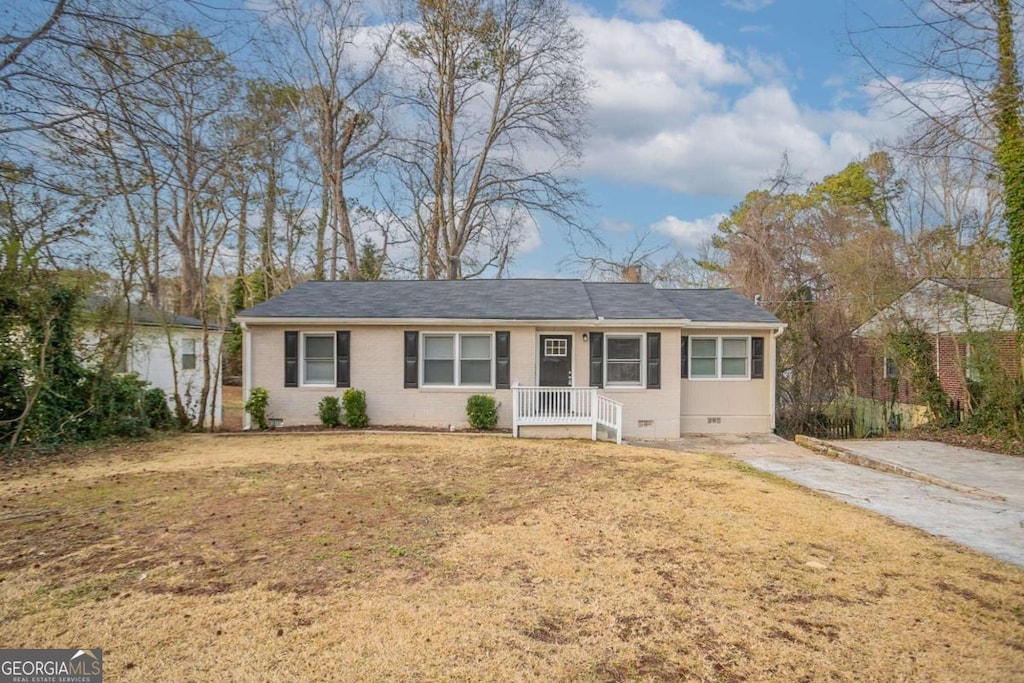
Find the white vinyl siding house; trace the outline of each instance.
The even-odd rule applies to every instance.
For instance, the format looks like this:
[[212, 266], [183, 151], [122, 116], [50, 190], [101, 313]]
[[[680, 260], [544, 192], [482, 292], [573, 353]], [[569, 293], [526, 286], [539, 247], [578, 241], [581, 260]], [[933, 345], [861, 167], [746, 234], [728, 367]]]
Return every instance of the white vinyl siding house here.
[[[207, 325], [206, 342], [204, 347], [203, 322], [195, 318], [163, 312], [150, 307], [133, 304], [128, 311], [131, 323], [127, 330], [127, 339], [113, 369], [120, 374], [134, 374], [154, 387], [165, 391], [171, 410], [175, 409], [174, 397], [177, 393], [185, 410], [191, 418], [197, 419], [200, 412], [205, 412], [207, 426], [215, 427], [221, 425], [223, 410], [220, 365], [220, 348], [224, 330], [214, 325]], [[102, 339], [103, 333], [91, 330], [82, 341], [84, 355], [89, 356]], [[204, 411], [200, 411], [202, 390], [204, 379], [205, 353], [210, 361], [211, 377]], [[103, 297], [89, 297], [86, 306], [93, 310], [101, 310], [113, 304]]]

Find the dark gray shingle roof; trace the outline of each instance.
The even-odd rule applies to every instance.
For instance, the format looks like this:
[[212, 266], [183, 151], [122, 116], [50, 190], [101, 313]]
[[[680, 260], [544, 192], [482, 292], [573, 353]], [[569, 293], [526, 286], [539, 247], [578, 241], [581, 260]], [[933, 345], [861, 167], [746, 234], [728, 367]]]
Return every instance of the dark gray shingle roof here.
[[731, 290], [659, 290], [648, 284], [611, 283], [587, 283], [577, 280], [550, 280], [506, 279], [506, 280], [331, 282], [313, 281], [300, 284], [288, 291], [238, 314], [239, 318], [309, 318], [539, 320], [680, 320], [688, 318], [722, 322], [765, 322], [781, 324], [776, 318]]
[[930, 279], [936, 282], [957, 290], [968, 293], [981, 298], [1007, 307], [1011, 307], [1012, 299], [1009, 278], [952, 278], [936, 277]]
[[606, 319], [678, 319], [686, 317], [680, 310], [657, 289], [646, 283], [596, 283], [592, 282], [583, 284], [593, 306], [593, 317], [602, 317]]
[[687, 318], [695, 322], [756, 323], [764, 323], [782, 325], [782, 321], [765, 309], [756, 305], [749, 299], [732, 289], [666, 289], [660, 291], [685, 313]]
[[[198, 318], [171, 313], [150, 307], [150, 306], [132, 303], [130, 307], [130, 316], [133, 323], [141, 325], [154, 326], [166, 326], [186, 328], [202, 329], [202, 321]], [[99, 295], [91, 295], [85, 299], [85, 309], [92, 313], [98, 313], [103, 309], [123, 311], [124, 304]], [[215, 323], [209, 321], [206, 328], [216, 331], [224, 329]]]

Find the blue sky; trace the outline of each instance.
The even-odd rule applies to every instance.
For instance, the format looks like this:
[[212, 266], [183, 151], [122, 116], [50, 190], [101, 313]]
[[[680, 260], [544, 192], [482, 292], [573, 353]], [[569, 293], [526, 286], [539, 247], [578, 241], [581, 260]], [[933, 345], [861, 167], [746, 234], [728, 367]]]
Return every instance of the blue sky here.
[[[896, 137], [903, 125], [891, 110], [874, 100], [865, 86], [866, 67], [852, 56], [846, 41], [847, 26], [864, 26], [864, 12], [880, 19], [898, 3], [873, 0], [591, 0], [574, 4], [574, 20], [588, 41], [585, 61], [595, 86], [591, 93], [593, 126], [580, 174], [593, 208], [583, 220], [599, 229], [614, 252], [625, 249], [639, 233], [652, 232], [648, 241], [693, 254], [699, 241], [712, 233], [721, 217], [773, 172], [787, 154], [791, 169], [814, 181], [867, 154], [879, 140]], [[575, 274], [558, 264], [569, 251], [558, 228], [542, 222], [539, 239], [530, 240], [512, 268], [512, 276], [547, 276]]]

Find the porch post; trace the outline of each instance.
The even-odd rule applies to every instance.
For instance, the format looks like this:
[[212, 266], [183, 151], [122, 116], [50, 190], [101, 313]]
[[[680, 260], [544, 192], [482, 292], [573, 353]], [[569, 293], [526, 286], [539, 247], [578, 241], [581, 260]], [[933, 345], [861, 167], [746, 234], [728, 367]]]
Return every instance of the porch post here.
[[512, 426], [514, 439], [519, 437], [519, 413], [520, 392], [519, 390], [520, 384], [517, 382], [512, 385], [512, 407], [513, 415]]
[[598, 397], [597, 388], [592, 387], [590, 390], [590, 399], [589, 403], [590, 407], [591, 427], [591, 434], [593, 442], [598, 440]]

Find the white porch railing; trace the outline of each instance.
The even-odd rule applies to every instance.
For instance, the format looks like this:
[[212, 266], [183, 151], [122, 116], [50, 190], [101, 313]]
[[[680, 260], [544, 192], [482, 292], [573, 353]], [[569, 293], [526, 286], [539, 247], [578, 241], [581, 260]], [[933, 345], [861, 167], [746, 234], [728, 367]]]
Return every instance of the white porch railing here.
[[598, 393], [596, 388], [576, 387], [526, 387], [518, 385], [513, 385], [513, 435], [518, 438], [520, 426], [590, 425], [592, 438], [597, 441], [598, 427], [602, 427], [614, 433], [616, 442], [622, 444], [622, 404]]

